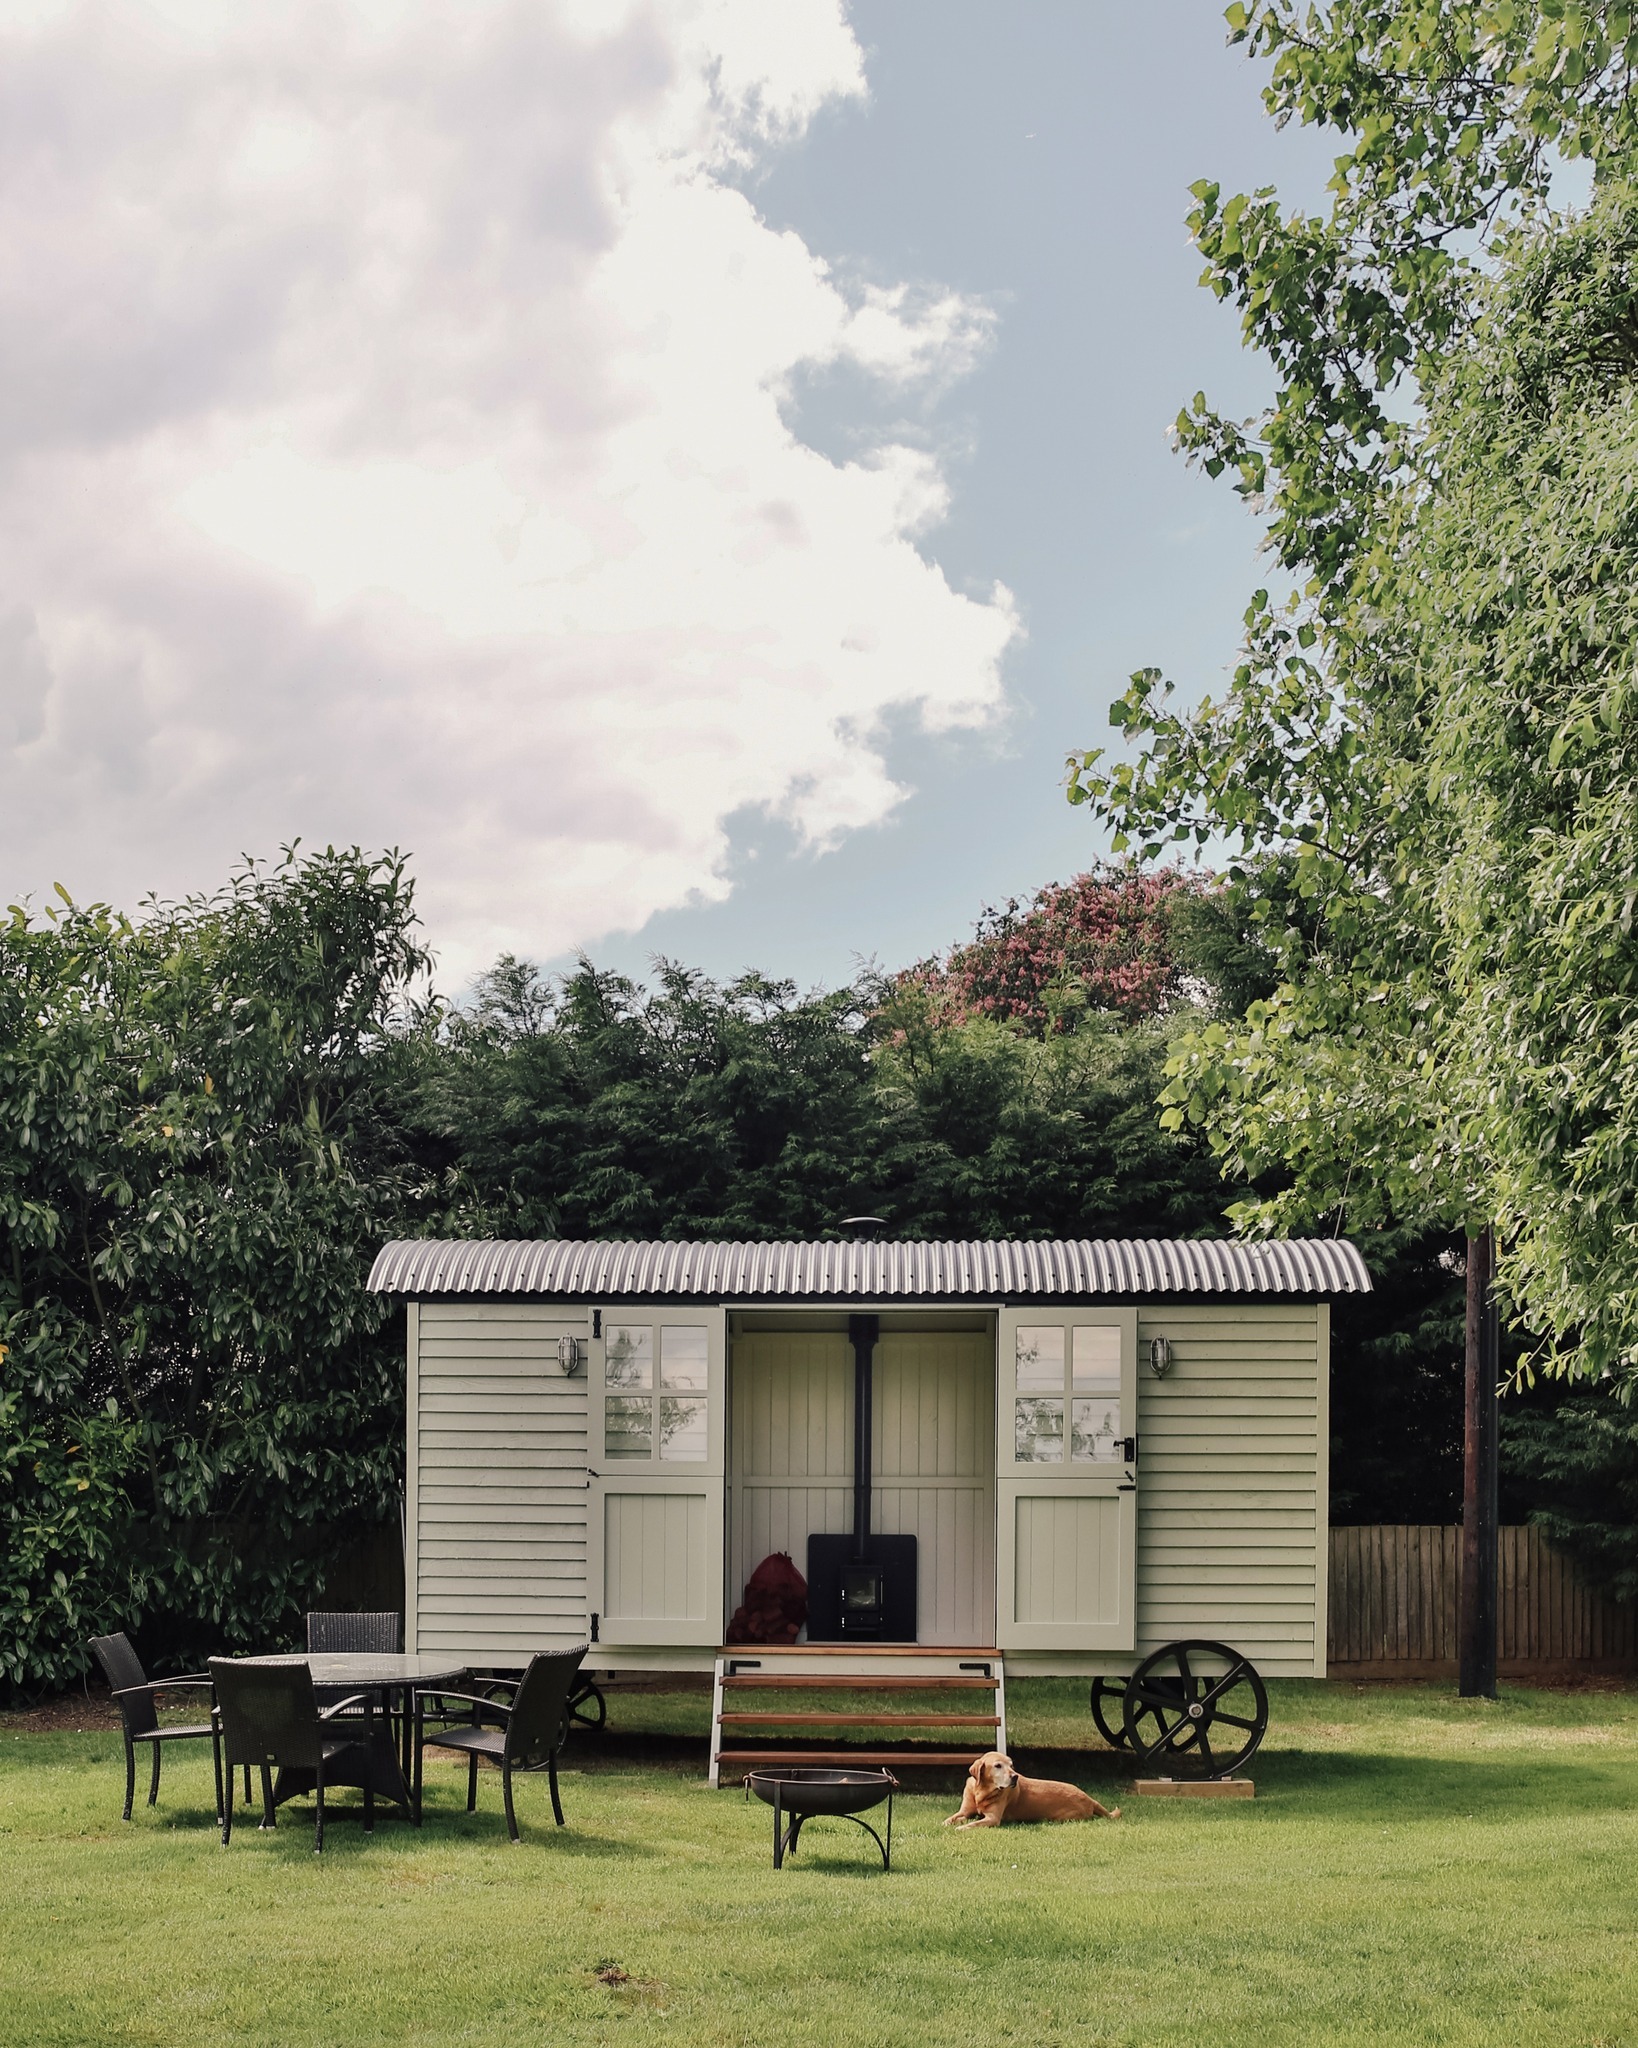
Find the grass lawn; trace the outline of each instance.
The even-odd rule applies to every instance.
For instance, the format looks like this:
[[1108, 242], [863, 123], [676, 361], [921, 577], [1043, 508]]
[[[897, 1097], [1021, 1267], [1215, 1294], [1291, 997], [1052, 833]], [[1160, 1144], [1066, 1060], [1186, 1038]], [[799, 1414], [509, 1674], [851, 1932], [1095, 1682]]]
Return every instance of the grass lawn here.
[[[702, 1765], [580, 1748], [563, 1783], [569, 1827], [554, 1831], [543, 1780], [522, 1782], [523, 1846], [507, 1844], [491, 1773], [469, 1818], [460, 1768], [432, 1768], [425, 1829], [385, 1816], [371, 1840], [344, 1814], [315, 1858], [307, 1807], [284, 1808], [275, 1834], [244, 1828], [224, 1852], [211, 1831], [210, 1765], [203, 1749], [169, 1758], [161, 1806], [121, 1825], [122, 1755], [117, 1733], [22, 1733], [0, 1716], [0, 2042], [42, 2044], [534, 2044], [660, 2041], [688, 2044], [1106, 2043], [1261, 2048], [1288, 2043], [1638, 2044], [1638, 1691], [1507, 1692], [1500, 1704], [1459, 1704], [1438, 1688], [1279, 1683], [1255, 1802], [1126, 1801], [1121, 1822], [959, 1833], [940, 1828], [952, 1797], [916, 1791], [899, 1802], [892, 1876], [871, 1867], [869, 1841], [844, 1824], [811, 1824], [795, 1866], [772, 1871], [767, 1809], [704, 1788]], [[1115, 1758], [1093, 1746], [1081, 1687], [1039, 1681], [1010, 1687], [1014, 1750], [1085, 1748], [1063, 1763], [1100, 1795], [1123, 1783]], [[703, 1731], [706, 1702], [694, 1696], [639, 1694], [614, 1698], [610, 1733]]]

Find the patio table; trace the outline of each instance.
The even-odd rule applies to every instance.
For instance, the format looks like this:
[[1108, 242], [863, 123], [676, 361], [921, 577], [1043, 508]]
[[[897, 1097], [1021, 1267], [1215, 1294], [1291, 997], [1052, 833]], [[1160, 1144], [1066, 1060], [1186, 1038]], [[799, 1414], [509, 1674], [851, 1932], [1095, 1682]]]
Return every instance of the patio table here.
[[[251, 1665], [307, 1664], [317, 1687], [382, 1695], [388, 1720], [397, 1724], [397, 1751], [385, 1754], [371, 1745], [378, 1763], [391, 1762], [397, 1782], [378, 1773], [372, 1790], [420, 1815], [419, 1759], [414, 1755], [412, 1697], [414, 1690], [456, 1686], [466, 1677], [467, 1667], [439, 1655], [347, 1652], [267, 1655], [238, 1660]], [[312, 1773], [281, 1769], [273, 1803], [311, 1789]]]

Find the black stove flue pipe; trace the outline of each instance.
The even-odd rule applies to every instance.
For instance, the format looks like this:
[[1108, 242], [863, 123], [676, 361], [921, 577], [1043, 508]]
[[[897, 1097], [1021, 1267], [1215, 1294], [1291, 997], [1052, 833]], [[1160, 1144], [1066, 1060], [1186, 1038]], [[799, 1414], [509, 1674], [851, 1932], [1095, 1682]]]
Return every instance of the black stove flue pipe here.
[[863, 1563], [870, 1535], [871, 1505], [873, 1377], [873, 1355], [879, 1334], [879, 1318], [873, 1315], [853, 1315], [849, 1317], [849, 1340], [854, 1352], [854, 1388], [855, 1410], [853, 1514], [852, 1538], [854, 1559]]

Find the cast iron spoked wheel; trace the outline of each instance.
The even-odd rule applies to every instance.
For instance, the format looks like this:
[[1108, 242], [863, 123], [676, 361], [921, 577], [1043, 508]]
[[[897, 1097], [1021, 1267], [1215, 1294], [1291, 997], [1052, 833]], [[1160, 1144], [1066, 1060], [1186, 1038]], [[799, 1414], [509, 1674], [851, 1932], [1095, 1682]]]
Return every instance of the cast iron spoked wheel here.
[[1244, 1655], [1221, 1643], [1191, 1640], [1169, 1644], [1143, 1661], [1126, 1682], [1123, 1706], [1124, 1740], [1139, 1770], [1158, 1768], [1162, 1774], [1218, 1778], [1230, 1776], [1253, 1757], [1267, 1731], [1268, 1707], [1266, 1688], [1258, 1672]]
[[1127, 1678], [1099, 1676], [1093, 1680], [1090, 1695], [1090, 1711], [1098, 1732], [1112, 1748], [1120, 1749], [1128, 1746], [1123, 1714], [1123, 1703], [1128, 1684]]
[[606, 1721], [607, 1710], [605, 1697], [595, 1683], [585, 1679], [571, 1695], [568, 1704], [568, 1716], [572, 1722], [593, 1732], [602, 1730]]

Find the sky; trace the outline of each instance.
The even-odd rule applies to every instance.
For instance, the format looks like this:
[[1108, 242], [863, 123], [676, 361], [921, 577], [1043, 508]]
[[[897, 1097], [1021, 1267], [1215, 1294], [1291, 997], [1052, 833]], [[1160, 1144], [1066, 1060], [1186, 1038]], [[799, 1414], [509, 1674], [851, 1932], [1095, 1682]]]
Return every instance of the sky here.
[[1248, 412], [1264, 391], [1231, 311], [1202, 290], [1183, 224], [1193, 178], [1315, 197], [1329, 150], [1267, 123], [1258, 79], [1202, 0], [630, 0], [344, 0], [235, 10], [204, 0], [0, 0], [0, 880], [7, 901], [70, 893], [121, 905], [213, 887], [241, 853], [267, 858], [291, 840], [407, 850], [442, 984], [456, 991], [503, 949], [561, 968], [579, 952], [639, 975], [661, 953], [726, 977], [751, 967], [810, 986], [926, 956], [965, 935], [982, 908], [1087, 867], [1105, 848], [1061, 793], [1064, 753], [1107, 737], [1107, 706], [1132, 668], [1158, 663], [1191, 695], [1222, 678], [1257, 571], [1255, 528], [1230, 491], [1188, 471], [1165, 429], [1194, 390]]

